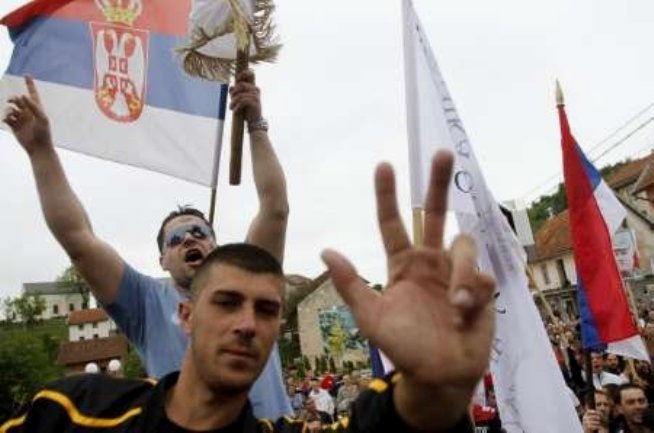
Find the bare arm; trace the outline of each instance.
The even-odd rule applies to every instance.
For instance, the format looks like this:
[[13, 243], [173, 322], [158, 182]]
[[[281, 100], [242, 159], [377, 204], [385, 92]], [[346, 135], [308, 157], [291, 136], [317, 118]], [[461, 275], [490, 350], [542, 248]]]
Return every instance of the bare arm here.
[[[289, 209], [285, 177], [266, 131], [262, 130], [253, 130], [250, 135], [253, 175], [259, 201], [259, 209], [249, 228], [246, 241], [261, 247], [268, 251], [281, 262], [283, 262], [286, 231]], [[261, 118], [261, 110], [260, 93], [254, 82], [254, 74], [250, 70], [238, 75], [235, 86], [231, 90], [231, 109], [236, 110], [246, 110], [246, 118], [250, 125]]]
[[26, 78], [29, 95], [10, 99], [11, 107], [3, 121], [9, 125], [18, 141], [26, 151], [30, 159], [45, 220], [50, 230], [90, 286], [95, 296], [103, 303], [113, 303], [124, 269], [124, 263], [118, 254], [108, 245], [94, 235], [90, 222], [81, 204], [69, 184], [62, 166], [52, 143], [48, 119], [42, 108], [36, 88], [31, 78]]

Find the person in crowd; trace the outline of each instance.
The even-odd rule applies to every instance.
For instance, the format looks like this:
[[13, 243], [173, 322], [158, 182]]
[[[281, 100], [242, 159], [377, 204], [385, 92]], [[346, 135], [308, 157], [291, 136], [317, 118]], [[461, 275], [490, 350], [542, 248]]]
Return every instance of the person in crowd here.
[[610, 426], [611, 405], [607, 392], [603, 390], [593, 390], [593, 394], [595, 401], [595, 408], [591, 409], [590, 404], [591, 400], [590, 395], [587, 395], [584, 402], [584, 413], [582, 421], [584, 433], [611, 433]]
[[327, 390], [323, 389], [320, 385], [320, 381], [314, 378], [311, 382], [311, 388], [307, 397], [315, 401], [318, 410], [326, 413], [333, 417], [335, 410], [334, 401], [332, 397]]
[[[27, 154], [31, 163], [46, 223], [90, 287], [94, 295], [137, 350], [149, 375], [159, 377], [179, 369], [188, 340], [180, 328], [177, 315], [178, 305], [188, 297], [191, 280], [203, 260], [216, 245], [214, 230], [199, 210], [184, 207], [170, 213], [162, 222], [157, 238], [161, 266], [170, 274], [172, 284], [166, 284], [140, 273], [123, 260], [115, 250], [94, 233], [88, 215], [69, 184], [51, 138], [49, 122], [32, 79], [26, 76], [28, 95], [9, 99], [11, 107], [4, 119]], [[262, 247], [282, 262], [288, 211], [284, 174], [267, 136], [267, 124], [263, 119], [259, 92], [251, 70], [237, 75], [236, 83], [231, 89], [231, 109], [244, 114], [249, 126], [254, 178], [260, 206], [247, 234], [246, 242]], [[266, 369], [253, 388], [252, 402], [256, 415], [274, 417], [291, 412], [281, 375], [280, 361], [274, 352]]]
[[643, 389], [637, 385], [631, 384], [623, 384], [618, 387], [616, 395], [616, 405], [618, 413], [620, 416], [619, 423], [615, 430], [616, 433], [652, 433], [651, 428], [645, 424], [645, 414], [648, 407], [648, 401]]
[[641, 333], [647, 349], [650, 359], [650, 360], [654, 360], [654, 309], [650, 309], [647, 314], [647, 317]]
[[[362, 334], [387, 355], [398, 370], [383, 380], [378, 378], [353, 404], [350, 417], [326, 428], [337, 432], [473, 432], [467, 410], [473, 393], [487, 368], [494, 333], [493, 278], [477, 269], [477, 251], [472, 237], [458, 234], [449, 250], [442, 247], [448, 188], [453, 162], [452, 153], [440, 152], [433, 161], [425, 209], [424, 242], [418, 246], [412, 246], [400, 218], [392, 169], [383, 164], [376, 173], [376, 188], [378, 219], [388, 263], [388, 283], [383, 293], [370, 289], [347, 259], [331, 249], [321, 254], [335, 287], [349, 307]], [[6, 433], [29, 432], [33, 433], [81, 431], [146, 432], [205, 431], [253, 432], [258, 431], [298, 433], [308, 430], [304, 422], [283, 417], [274, 422], [255, 418], [248, 403], [248, 391], [262, 370], [279, 334], [284, 296], [284, 276], [279, 262], [265, 250], [249, 244], [222, 245], [213, 250], [199, 266], [191, 284], [191, 294], [179, 306], [180, 325], [190, 340], [179, 371], [166, 375], [155, 385], [152, 381], [119, 379], [101, 375], [76, 375], [53, 383], [38, 393], [18, 415], [0, 427]], [[383, 327], [378, 319], [384, 312]]]
[[615, 354], [611, 353], [607, 353], [605, 356], [605, 365], [604, 370], [609, 373], [616, 375], [621, 375], [624, 369], [624, 362], [622, 358]]
[[292, 409], [296, 415], [304, 408], [305, 397], [301, 391], [294, 383], [289, 383], [291, 384], [287, 384], [287, 389], [288, 395]]
[[343, 415], [347, 413], [352, 403], [356, 398], [358, 396], [359, 392], [358, 386], [349, 374], [344, 374], [342, 380], [342, 384], [339, 388], [336, 399], [336, 409], [338, 415]]
[[605, 361], [604, 354], [599, 352], [591, 352], [592, 381], [595, 389], [600, 389], [608, 384], [621, 385], [627, 382], [625, 378], [605, 371]]
[[303, 409], [299, 413], [298, 418], [306, 422], [310, 429], [315, 429], [315, 428], [329, 425], [333, 423], [333, 417], [329, 413], [319, 410], [316, 400], [311, 397], [307, 397], [304, 402]]

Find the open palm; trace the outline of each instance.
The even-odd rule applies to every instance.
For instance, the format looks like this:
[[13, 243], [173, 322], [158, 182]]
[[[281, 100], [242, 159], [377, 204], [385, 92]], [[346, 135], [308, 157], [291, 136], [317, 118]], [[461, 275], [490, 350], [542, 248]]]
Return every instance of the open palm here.
[[425, 212], [425, 237], [423, 246], [412, 246], [399, 215], [392, 169], [387, 165], [380, 166], [376, 175], [376, 189], [379, 224], [388, 259], [388, 283], [385, 291], [380, 294], [369, 289], [357, 275], [353, 266], [338, 253], [327, 251], [323, 254], [335, 285], [352, 310], [362, 332], [389, 357], [399, 371], [416, 381], [429, 386], [473, 386], [486, 371], [494, 327], [494, 318], [491, 304], [494, 282], [490, 276], [477, 272], [476, 249], [471, 237], [461, 235], [454, 241], [450, 250], [443, 249], [443, 235], [447, 205], [447, 192], [452, 164], [452, 155], [441, 152], [434, 160]]

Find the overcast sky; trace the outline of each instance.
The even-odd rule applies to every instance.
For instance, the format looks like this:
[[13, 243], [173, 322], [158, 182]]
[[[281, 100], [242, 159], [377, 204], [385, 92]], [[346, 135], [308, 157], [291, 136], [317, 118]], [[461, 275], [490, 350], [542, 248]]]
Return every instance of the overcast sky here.
[[[531, 199], [549, 191], [561, 177], [561, 157], [554, 94], [555, 77], [563, 83], [570, 122], [581, 147], [595, 158], [654, 115], [654, 45], [654, 3], [647, 0], [620, 1], [594, 0], [531, 2], [516, 0], [463, 0], [455, 1], [413, 0], [417, 9], [490, 187], [497, 200]], [[401, 4], [399, 0], [333, 0], [325, 2], [278, 0], [276, 20], [284, 46], [277, 64], [257, 67], [258, 80], [262, 89], [264, 114], [269, 120], [271, 137], [287, 176], [291, 208], [285, 271], [313, 277], [325, 270], [318, 256], [323, 247], [336, 247], [352, 258], [363, 276], [374, 282], [384, 282], [385, 265], [375, 221], [372, 181], [375, 164], [386, 159], [397, 168], [401, 205], [409, 222], [408, 166], [403, 75]], [[144, 272], [160, 277], [155, 236], [161, 220], [176, 204], [192, 204], [207, 211], [210, 191], [206, 188], [157, 174], [68, 152], [60, 151], [70, 181], [85, 206], [97, 234], [114, 246], [128, 262]], [[28, 160], [11, 135], [0, 129], [0, 207], [3, 238], [0, 244], [0, 297], [18, 294], [24, 282], [53, 280], [68, 264], [68, 259], [47, 230], [41, 214]], [[257, 206], [248, 166], [244, 173], [244, 186], [230, 187], [227, 181], [228, 152], [223, 152], [217, 209], [219, 242], [242, 240]], [[651, 150], [654, 126], [649, 124], [599, 159], [598, 166], [645, 154]], [[13, 48], [4, 30], [0, 38], [0, 68], [4, 71]], [[26, 1], [5, 0], [0, 3], [0, 15], [4, 15]], [[601, 142], [646, 107], [646, 111], [608, 141]]]

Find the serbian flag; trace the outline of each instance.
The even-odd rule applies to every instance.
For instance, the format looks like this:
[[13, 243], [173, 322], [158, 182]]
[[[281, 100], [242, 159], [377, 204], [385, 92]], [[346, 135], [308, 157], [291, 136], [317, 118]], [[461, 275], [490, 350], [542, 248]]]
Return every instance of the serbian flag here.
[[148, 169], [204, 185], [215, 185], [225, 111], [227, 86], [187, 76], [183, 71], [174, 50], [185, 42], [191, 5], [191, 0], [34, 0], [1, 19], [1, 23], [8, 27], [14, 48], [9, 66], [0, 83], [0, 100], [4, 105], [9, 96], [26, 93], [23, 76], [29, 73], [35, 80], [45, 109], [50, 119], [54, 142], [58, 146], [100, 158]]
[[630, 313], [626, 294], [612, 247], [611, 238], [626, 216], [626, 212], [610, 188], [602, 179], [599, 173], [579, 147], [571, 133], [561, 96], [558, 106], [562, 143], [565, 186], [570, 216], [570, 226], [577, 276], [577, 293], [581, 319], [582, 344], [585, 349], [603, 349], [619, 355], [649, 361], [649, 357]]

